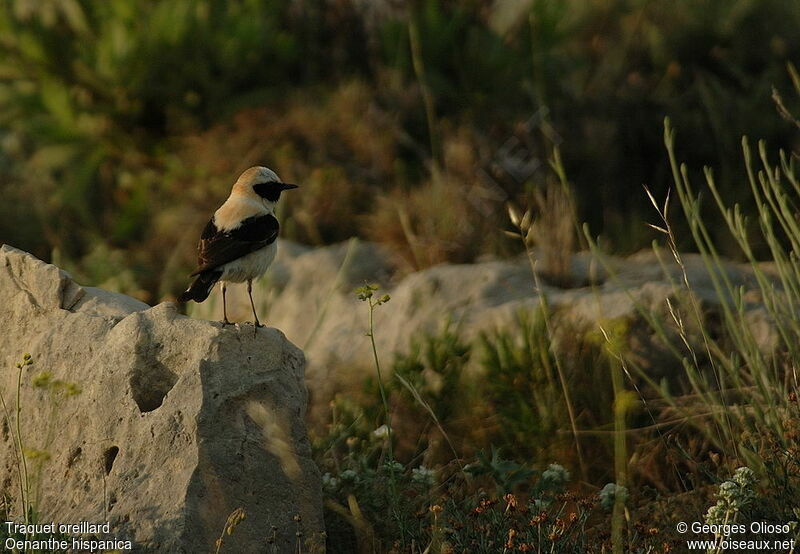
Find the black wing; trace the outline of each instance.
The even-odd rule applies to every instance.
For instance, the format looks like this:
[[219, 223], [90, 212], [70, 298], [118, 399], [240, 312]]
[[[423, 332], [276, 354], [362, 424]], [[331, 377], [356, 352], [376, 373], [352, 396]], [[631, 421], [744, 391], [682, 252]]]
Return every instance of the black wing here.
[[262, 216], [246, 218], [239, 227], [229, 231], [221, 231], [217, 229], [213, 219], [208, 222], [202, 234], [198, 249], [198, 269], [191, 274], [193, 276], [233, 261], [273, 243], [277, 238], [279, 230], [279, 223], [274, 216], [269, 214]]

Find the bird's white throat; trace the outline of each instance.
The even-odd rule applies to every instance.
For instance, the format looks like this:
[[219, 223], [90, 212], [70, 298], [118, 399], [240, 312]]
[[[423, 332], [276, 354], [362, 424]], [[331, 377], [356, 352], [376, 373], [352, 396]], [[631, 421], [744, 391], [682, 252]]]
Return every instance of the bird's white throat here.
[[258, 200], [238, 195], [231, 195], [221, 207], [214, 213], [214, 222], [217, 228], [222, 231], [227, 231], [236, 228], [246, 219], [250, 217], [259, 216], [270, 214], [274, 216], [275, 203], [259, 198]]

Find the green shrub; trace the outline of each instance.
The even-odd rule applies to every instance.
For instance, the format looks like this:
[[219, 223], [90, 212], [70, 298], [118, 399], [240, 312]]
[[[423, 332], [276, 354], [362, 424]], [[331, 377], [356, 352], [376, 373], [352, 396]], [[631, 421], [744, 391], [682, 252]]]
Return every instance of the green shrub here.
[[[611, 424], [613, 395], [608, 359], [595, 340], [585, 332], [565, 323], [550, 334], [540, 307], [533, 312], [519, 311], [513, 327], [482, 333], [479, 339], [483, 375], [481, 381], [483, 395], [499, 418], [497, 432], [516, 458], [532, 459], [543, 464], [552, 459], [574, 462], [574, 440], [571, 436], [570, 420], [556, 365], [556, 355], [560, 360], [581, 429], [601, 429]], [[604, 453], [610, 464], [609, 444], [588, 437], [584, 440], [597, 453]], [[603, 471], [596, 463], [594, 469]], [[558, 343], [551, 349], [554, 339]]]

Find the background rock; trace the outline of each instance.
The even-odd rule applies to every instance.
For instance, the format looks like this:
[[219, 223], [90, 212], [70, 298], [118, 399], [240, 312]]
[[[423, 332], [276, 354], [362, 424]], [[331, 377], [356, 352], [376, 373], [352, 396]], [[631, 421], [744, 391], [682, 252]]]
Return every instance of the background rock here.
[[[376, 244], [352, 241], [313, 250], [282, 240], [276, 261], [265, 278], [257, 283], [255, 297], [260, 314], [303, 348], [309, 362], [306, 375], [312, 395], [312, 415], [324, 410], [335, 391], [346, 390], [374, 371], [370, 341], [364, 334], [368, 323], [368, 306], [357, 300], [353, 290], [366, 282], [379, 283], [392, 300], [375, 311], [375, 336], [382, 361], [388, 367], [396, 353], [407, 352], [411, 338], [419, 333], [436, 332], [447, 319], [456, 324], [466, 341], [483, 331], [512, 326], [519, 310], [536, 310], [540, 304], [527, 257], [462, 265], [444, 264], [396, 278], [390, 255]], [[667, 299], [674, 304], [687, 296], [681, 269], [667, 252], [660, 259], [652, 252], [643, 252], [627, 258], [610, 258], [601, 261], [584, 252], [572, 256], [572, 281], [585, 285], [568, 289], [542, 284], [542, 289], [556, 317], [578, 329], [597, 329], [598, 323], [623, 320], [629, 330], [630, 355], [655, 378], [680, 372], [679, 364], [644, 321], [638, 309], [662, 314], [669, 324]], [[684, 254], [683, 261], [693, 293], [705, 315], [712, 315], [719, 309], [719, 297], [702, 259], [697, 254]], [[766, 351], [774, 348], [779, 338], [760, 302], [749, 302], [743, 322], [753, 322], [756, 340]], [[752, 297], [758, 289], [751, 266], [729, 262], [723, 267], [734, 286], [742, 286]], [[229, 288], [228, 312], [235, 320], [250, 321], [252, 314], [244, 285]], [[219, 321], [222, 311], [220, 295], [216, 290], [205, 303], [188, 307], [192, 316]], [[765, 264], [761, 269], [770, 276], [774, 270]], [[690, 337], [699, 338], [699, 333], [690, 333]]]
[[[272, 534], [280, 552], [293, 552], [298, 541], [319, 544], [323, 530], [320, 477], [311, 457], [305, 429], [306, 391], [303, 381], [304, 355], [276, 329], [259, 329], [255, 338], [252, 326], [222, 328], [217, 324], [180, 316], [169, 302], [151, 308], [128, 297], [75, 284], [64, 271], [5, 245], [0, 251], [0, 334], [3, 338], [1, 390], [10, 410], [14, 412], [17, 374], [14, 366], [26, 351], [33, 355], [34, 364], [23, 369], [21, 433], [25, 449], [46, 452], [51, 459], [38, 466], [43, 457], [28, 460], [31, 489], [41, 521], [111, 523], [113, 537], [132, 539], [137, 551], [173, 553], [211, 552], [230, 512], [243, 507], [247, 517], [225, 541], [227, 552], [254, 552], [263, 550]], [[19, 488], [10, 428], [4, 426], [0, 451], [3, 473], [2, 490], [17, 507]], [[56, 380], [77, 385], [82, 391], [73, 397], [57, 392]], [[30, 381], [48, 371], [51, 387], [34, 387]]]

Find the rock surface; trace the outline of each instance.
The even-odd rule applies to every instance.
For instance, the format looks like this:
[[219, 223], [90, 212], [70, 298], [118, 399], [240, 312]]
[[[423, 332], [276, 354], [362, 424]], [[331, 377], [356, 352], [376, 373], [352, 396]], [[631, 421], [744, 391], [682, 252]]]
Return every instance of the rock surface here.
[[[306, 543], [305, 552], [320, 543], [323, 530], [320, 475], [311, 458], [304, 420], [306, 405], [303, 353], [274, 328], [259, 329], [256, 337], [252, 326], [222, 328], [219, 324], [180, 316], [171, 302], [151, 307], [124, 296], [75, 284], [65, 272], [5, 245], [0, 251], [0, 333], [2, 348], [0, 388], [14, 420], [17, 373], [15, 365], [26, 351], [32, 353], [34, 364], [23, 369], [21, 392], [21, 434], [28, 457], [29, 486], [41, 521], [111, 523], [111, 537], [133, 540], [137, 552], [189, 553], [212, 552], [229, 514], [242, 507], [247, 516], [225, 540], [224, 552], [264, 552], [271, 537], [278, 552], [296, 552], [297, 540]], [[12, 514], [20, 495], [12, 427], [3, 426], [0, 454], [3, 492], [11, 498]], [[82, 392], [69, 396], [58, 382], [76, 384]]]
[[[257, 282], [255, 296], [260, 314], [303, 348], [309, 362], [306, 374], [315, 409], [324, 410], [333, 392], [346, 389], [374, 371], [369, 339], [364, 336], [368, 319], [367, 305], [357, 300], [353, 290], [366, 282], [379, 283], [392, 300], [375, 311], [375, 336], [382, 361], [388, 368], [395, 353], [407, 351], [413, 335], [437, 331], [446, 319], [456, 324], [466, 341], [483, 331], [512, 325], [519, 310], [535, 310], [540, 304], [527, 257], [458, 265], [439, 265], [396, 279], [389, 254], [376, 244], [354, 241], [312, 249], [282, 240], [276, 261], [265, 278]], [[663, 347], [655, 344], [652, 330], [640, 318], [635, 303], [666, 315], [668, 300], [684, 293], [681, 270], [667, 253], [660, 262], [653, 252], [644, 252], [628, 258], [612, 258], [602, 262], [583, 252], [572, 257], [572, 281], [594, 284], [567, 289], [542, 284], [542, 290], [556, 315], [580, 327], [597, 329], [597, 323], [624, 319], [633, 331], [631, 348], [638, 362], [653, 371], [655, 377], [679, 371], [679, 366]], [[693, 292], [708, 313], [719, 307], [719, 298], [702, 260], [696, 253], [682, 256]], [[766, 349], [773, 347], [778, 335], [759, 302], [750, 302], [744, 318], [752, 327], [758, 343]], [[228, 314], [238, 321], [249, 321], [253, 318], [244, 286], [232, 286], [228, 293]], [[733, 285], [755, 292], [757, 288], [751, 267], [729, 262], [724, 266]], [[220, 320], [222, 311], [220, 294], [216, 290], [204, 304], [190, 306], [193, 317]], [[761, 268], [769, 275], [769, 266]]]

